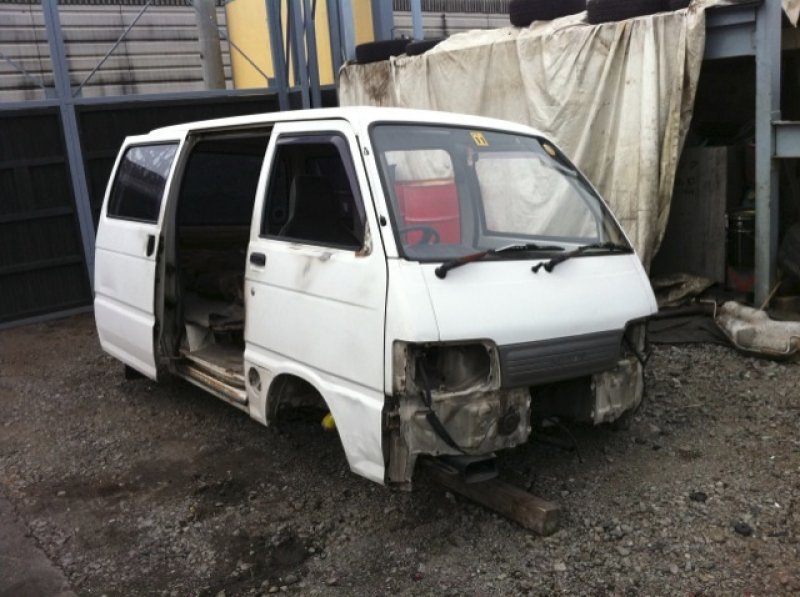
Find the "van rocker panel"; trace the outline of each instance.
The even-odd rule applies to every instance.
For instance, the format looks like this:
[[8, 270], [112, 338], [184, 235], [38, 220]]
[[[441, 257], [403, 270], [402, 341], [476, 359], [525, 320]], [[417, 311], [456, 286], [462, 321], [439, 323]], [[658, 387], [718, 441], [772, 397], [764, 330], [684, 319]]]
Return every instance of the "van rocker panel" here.
[[613, 368], [620, 357], [623, 330], [612, 330], [547, 340], [513, 344], [498, 347], [501, 369], [502, 386], [508, 388], [538, 385], [589, 375]]

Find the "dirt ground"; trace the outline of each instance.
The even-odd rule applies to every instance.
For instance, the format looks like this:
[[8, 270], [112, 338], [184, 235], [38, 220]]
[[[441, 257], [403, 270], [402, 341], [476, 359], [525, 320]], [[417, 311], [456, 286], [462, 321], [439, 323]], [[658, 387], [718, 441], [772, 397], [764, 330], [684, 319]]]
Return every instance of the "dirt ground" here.
[[[569, 426], [578, 450], [566, 450], [537, 440], [499, 457], [503, 477], [563, 506], [561, 531], [548, 538], [539, 537], [421, 478], [412, 493], [395, 493], [349, 473], [337, 436], [320, 428], [319, 413], [298, 413], [268, 430], [231, 407], [178, 379], [125, 381], [120, 363], [100, 351], [91, 316], [80, 317], [0, 332], [0, 491], [11, 501], [40, 546], [80, 595], [243, 595], [282, 592], [301, 594], [581, 594], [585, 595], [738, 594], [799, 594], [800, 580], [800, 366], [753, 359], [720, 346], [657, 346], [647, 369], [645, 403], [627, 430]], [[568, 433], [557, 428], [545, 431], [569, 441]]]

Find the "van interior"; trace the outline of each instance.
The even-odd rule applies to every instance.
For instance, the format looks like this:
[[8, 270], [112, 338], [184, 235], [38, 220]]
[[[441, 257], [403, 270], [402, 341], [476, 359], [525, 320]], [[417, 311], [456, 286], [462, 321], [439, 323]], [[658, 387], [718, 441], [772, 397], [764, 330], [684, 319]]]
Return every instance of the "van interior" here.
[[178, 367], [186, 377], [236, 403], [246, 402], [243, 364], [245, 311], [244, 304], [244, 277], [251, 222], [257, 187], [269, 137], [269, 129], [239, 133], [215, 134], [195, 138], [183, 171], [174, 222], [173, 267], [173, 296], [171, 355], [178, 358]]

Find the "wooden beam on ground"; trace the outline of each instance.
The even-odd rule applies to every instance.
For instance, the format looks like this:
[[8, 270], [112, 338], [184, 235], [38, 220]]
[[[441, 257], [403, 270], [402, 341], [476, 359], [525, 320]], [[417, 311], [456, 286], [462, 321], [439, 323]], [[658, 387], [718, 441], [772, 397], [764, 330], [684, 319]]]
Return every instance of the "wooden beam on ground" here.
[[527, 529], [544, 536], [551, 535], [558, 529], [560, 520], [560, 506], [538, 497], [498, 479], [476, 483], [466, 483], [460, 475], [452, 474], [445, 471], [433, 461], [426, 459], [420, 461], [432, 479], [450, 490], [510, 519]]

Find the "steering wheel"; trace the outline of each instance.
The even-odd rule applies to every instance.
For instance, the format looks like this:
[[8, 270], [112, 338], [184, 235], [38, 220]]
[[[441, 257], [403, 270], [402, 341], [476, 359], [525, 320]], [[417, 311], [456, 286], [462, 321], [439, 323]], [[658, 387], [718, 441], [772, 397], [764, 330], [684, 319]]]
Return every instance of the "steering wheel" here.
[[404, 234], [410, 232], [418, 231], [422, 233], [422, 236], [419, 242], [414, 244], [420, 245], [435, 244], [440, 243], [441, 239], [439, 232], [434, 227], [427, 225], [413, 225], [401, 228], [400, 227], [399, 233]]

